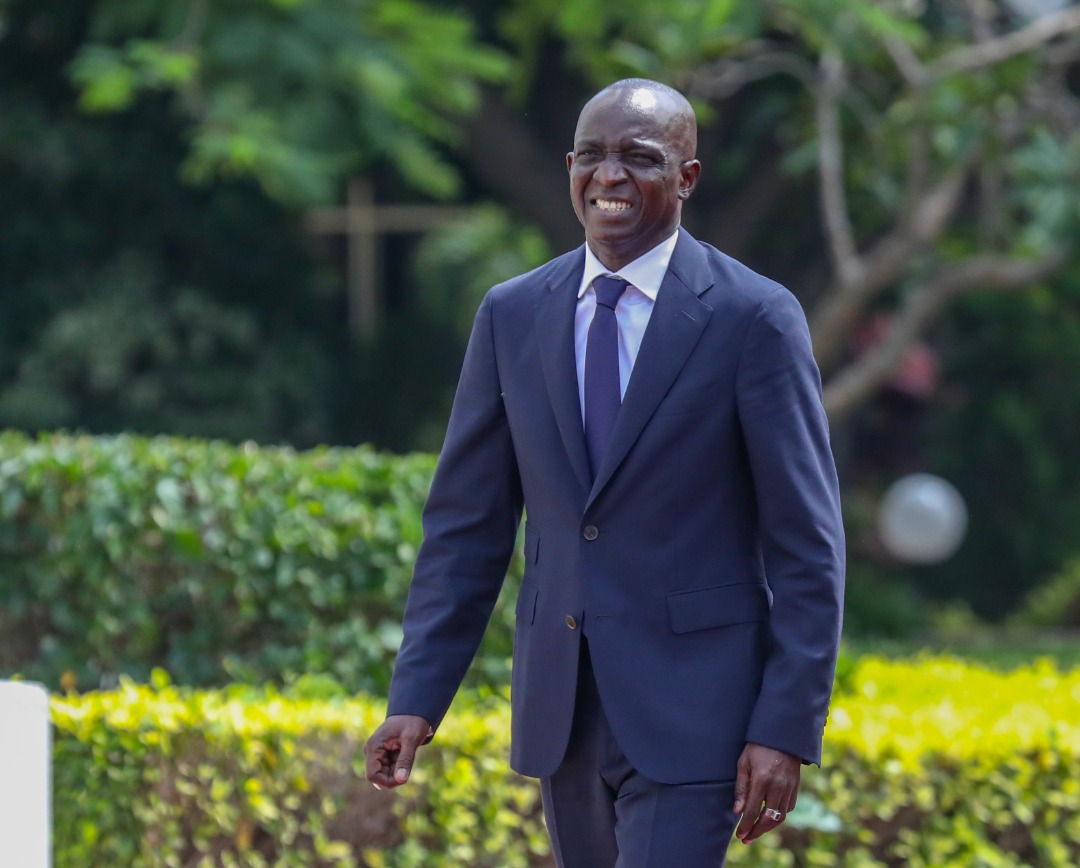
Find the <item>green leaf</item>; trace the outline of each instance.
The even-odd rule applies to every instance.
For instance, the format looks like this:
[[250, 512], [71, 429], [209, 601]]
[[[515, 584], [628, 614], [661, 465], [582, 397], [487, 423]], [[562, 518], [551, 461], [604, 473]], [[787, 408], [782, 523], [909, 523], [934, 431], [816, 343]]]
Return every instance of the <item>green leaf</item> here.
[[118, 52], [105, 46], [90, 45], [83, 48], [72, 63], [72, 77], [80, 89], [79, 104], [86, 111], [99, 113], [126, 109], [134, 99], [136, 88], [136, 78], [133, 70], [124, 63]]

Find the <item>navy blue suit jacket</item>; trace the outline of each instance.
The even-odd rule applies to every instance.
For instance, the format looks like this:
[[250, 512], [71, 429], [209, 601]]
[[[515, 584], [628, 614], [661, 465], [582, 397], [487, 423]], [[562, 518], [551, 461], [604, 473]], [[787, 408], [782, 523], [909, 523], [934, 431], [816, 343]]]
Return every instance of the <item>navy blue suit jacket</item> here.
[[748, 739], [817, 763], [831, 690], [841, 619], [844, 548], [836, 475], [804, 313], [789, 291], [681, 231], [640, 348], [608, 450], [594, 480], [590, 477], [577, 388], [573, 334], [584, 247], [491, 289], [476, 316], [443, 449], [424, 514], [425, 539], [418, 555], [390, 694], [389, 712], [421, 715], [437, 728], [477, 648], [502, 582], [524, 503], [526, 571], [518, 600], [512, 683], [512, 767], [524, 774], [545, 778], [561, 763], [571, 728], [581, 632], [587, 636], [600, 695], [618, 743], [637, 771], [663, 784], [735, 779], [737, 758]]

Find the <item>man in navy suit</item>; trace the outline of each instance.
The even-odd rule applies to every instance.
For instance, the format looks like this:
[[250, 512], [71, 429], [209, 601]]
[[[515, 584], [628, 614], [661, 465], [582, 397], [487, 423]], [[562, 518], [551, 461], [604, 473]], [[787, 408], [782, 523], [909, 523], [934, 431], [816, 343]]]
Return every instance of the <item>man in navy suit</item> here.
[[416, 561], [386, 719], [366, 744], [368, 778], [380, 788], [406, 783], [419, 746], [431, 739], [472, 659], [500, 588], [525, 506], [525, 576], [519, 593], [512, 682], [512, 767], [539, 779], [556, 861], [567, 868], [662, 868], [722, 865], [733, 830], [745, 844], [778, 826], [796, 803], [801, 763], [819, 763], [840, 631], [844, 550], [836, 477], [804, 313], [791, 293], [680, 229], [681, 206], [699, 180], [694, 110], [678, 92], [653, 81], [617, 81], [596, 95], [581, 112], [568, 165], [573, 206], [585, 231], [586, 245], [490, 290], [476, 316], [443, 449], [424, 515], [425, 540]]

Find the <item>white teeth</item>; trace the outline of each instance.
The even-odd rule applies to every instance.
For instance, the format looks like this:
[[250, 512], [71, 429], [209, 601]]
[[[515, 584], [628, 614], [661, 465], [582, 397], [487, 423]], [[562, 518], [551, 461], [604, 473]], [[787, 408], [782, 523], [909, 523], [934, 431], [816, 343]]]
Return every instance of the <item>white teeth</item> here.
[[613, 213], [627, 210], [632, 207], [630, 203], [617, 201], [597, 199], [593, 202], [598, 209]]

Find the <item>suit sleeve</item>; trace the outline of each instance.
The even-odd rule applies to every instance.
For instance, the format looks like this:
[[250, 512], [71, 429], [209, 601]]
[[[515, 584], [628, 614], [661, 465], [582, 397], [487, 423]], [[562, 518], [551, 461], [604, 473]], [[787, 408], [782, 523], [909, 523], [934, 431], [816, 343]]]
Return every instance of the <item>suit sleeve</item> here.
[[792, 754], [807, 762], [820, 763], [821, 742], [830, 700], [842, 619], [845, 548], [835, 465], [829, 442], [828, 424], [821, 402], [821, 386], [804, 314], [795, 297], [779, 287], [763, 300], [747, 333], [737, 373], [738, 410], [747, 449], [757, 503], [760, 541], [766, 577], [773, 597], [769, 620], [770, 643], [760, 695], [753, 711], [747, 739]]
[[513, 548], [522, 508], [521, 484], [501, 394], [494, 347], [492, 297], [489, 292], [477, 314], [462, 369], [444, 443], [423, 515], [424, 538], [416, 561], [403, 623], [404, 639], [397, 658], [389, 695], [388, 714], [420, 714], [436, 729], [450, 705], [481, 640], [505, 576]]

